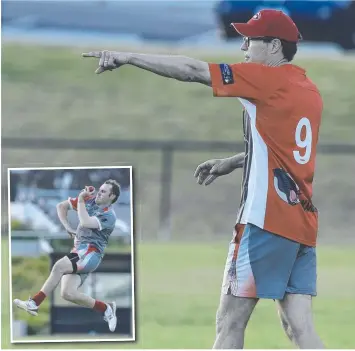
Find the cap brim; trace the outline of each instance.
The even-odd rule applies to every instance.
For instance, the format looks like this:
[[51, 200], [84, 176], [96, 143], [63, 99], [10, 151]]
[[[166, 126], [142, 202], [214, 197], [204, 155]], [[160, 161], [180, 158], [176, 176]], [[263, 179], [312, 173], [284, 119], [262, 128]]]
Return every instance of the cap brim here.
[[259, 36], [260, 32], [259, 34], [257, 33], [256, 32], [254, 27], [247, 23], [231, 23], [231, 26], [241, 35], [247, 37], [255, 37]]

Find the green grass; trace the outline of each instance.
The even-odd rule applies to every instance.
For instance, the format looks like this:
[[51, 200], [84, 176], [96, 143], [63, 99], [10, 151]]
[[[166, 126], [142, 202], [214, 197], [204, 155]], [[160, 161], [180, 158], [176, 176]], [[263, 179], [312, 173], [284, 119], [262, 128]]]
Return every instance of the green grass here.
[[[241, 105], [234, 99], [223, 99], [213, 98], [210, 89], [198, 84], [187, 84], [160, 77], [127, 65], [116, 72], [95, 75], [96, 60], [81, 58], [81, 53], [89, 49], [6, 44], [2, 46], [2, 131], [4, 136], [41, 138], [46, 137], [67, 138], [177, 140], [215, 140], [242, 141]], [[176, 153], [173, 160], [172, 231], [175, 240], [200, 240], [215, 239], [217, 235], [229, 239], [240, 196], [241, 171], [224, 178], [207, 188], [197, 186], [193, 174], [197, 165], [209, 158], [230, 156], [207, 148], [205, 152]], [[88, 166], [115, 165], [123, 162], [132, 165], [135, 179], [136, 234], [143, 240], [155, 239], [159, 233], [159, 216], [161, 156], [160, 152], [113, 150], [102, 151], [84, 150], [48, 150], [45, 144], [40, 150], [3, 150], [3, 176], [6, 166]], [[336, 243], [340, 240], [354, 243], [353, 228], [352, 191], [355, 168], [355, 155], [343, 156], [318, 155], [315, 179], [315, 200], [320, 210], [320, 239], [325, 242]], [[320, 142], [353, 142], [355, 100], [353, 96], [355, 81], [350, 78], [355, 70], [355, 60], [325, 59], [313, 58], [296, 60], [295, 63], [305, 67], [309, 75], [318, 85], [324, 99], [324, 116], [321, 128]], [[211, 53], [208, 57], [191, 51], [190, 56], [214, 62], [236, 62], [241, 57]], [[20, 51], [23, 60], [14, 60]]]
[[[46, 124], [46, 137], [62, 135], [67, 137], [90, 138], [128, 138], [194, 140], [205, 140], [226, 139], [231, 141], [242, 136], [242, 130], [240, 120], [240, 107], [234, 99], [212, 98], [211, 89], [198, 84], [187, 84], [160, 77], [127, 65], [116, 72], [94, 75], [97, 60], [81, 58], [82, 48], [74, 49], [5, 44], [2, 48], [3, 118], [3, 134], [9, 136], [22, 136], [25, 129], [28, 137], [42, 137], [43, 123]], [[355, 60], [309, 59], [295, 60], [295, 63], [306, 68], [310, 76], [319, 86], [325, 102], [324, 117], [322, 125], [321, 141], [354, 141], [351, 128], [355, 124], [351, 114], [355, 109], [353, 94], [355, 83], [348, 75], [355, 70]], [[231, 62], [240, 60], [240, 56], [225, 56], [221, 53], [203, 57], [192, 52], [192, 56], [208, 61], [221, 62], [226, 61]], [[26, 59], [19, 62], [12, 59], [19, 53]], [[77, 133], [86, 125], [85, 133]]]
[[[210, 348], [214, 339], [215, 312], [218, 305], [220, 286], [227, 248], [227, 244], [209, 244], [205, 243], [193, 244], [169, 243], [171, 244], [141, 244], [137, 246], [137, 272], [136, 280], [137, 288], [137, 343], [110, 343], [100, 344], [100, 348], [190, 348]], [[354, 247], [320, 247], [318, 252], [319, 270], [319, 295], [314, 301], [315, 321], [318, 332], [328, 348], [355, 348], [352, 332], [355, 328], [353, 294], [355, 290], [355, 273], [353, 267]], [[248, 327], [246, 335], [246, 348], [293, 348], [282, 332], [277, 316], [273, 301], [261, 301], [258, 305]], [[9, 347], [9, 301], [7, 261], [8, 255], [6, 242], [3, 238], [2, 255], [2, 309], [2, 348]], [[76, 344], [27, 344], [25, 348], [97, 348], [97, 343]], [[11, 347], [23, 348], [23, 344]]]

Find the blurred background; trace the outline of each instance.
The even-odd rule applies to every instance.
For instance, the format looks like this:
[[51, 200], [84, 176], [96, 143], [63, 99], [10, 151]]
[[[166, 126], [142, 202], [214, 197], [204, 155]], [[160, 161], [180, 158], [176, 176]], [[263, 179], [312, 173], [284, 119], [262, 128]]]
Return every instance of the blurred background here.
[[[58, 218], [57, 214], [56, 205], [70, 197], [76, 198], [85, 185], [94, 185], [97, 191], [101, 185], [108, 179], [115, 179], [121, 184], [121, 192], [119, 200], [112, 206], [117, 214], [116, 228], [112, 234], [112, 237], [122, 237], [122, 240], [129, 244], [131, 239], [130, 176], [130, 168], [104, 168], [82, 169], [67, 169], [45, 170], [41, 169], [32, 170], [26, 169], [14, 169], [10, 171], [10, 177], [11, 226], [12, 231], [27, 229], [45, 232], [53, 237], [63, 234], [63, 228]], [[72, 211], [69, 214], [69, 220], [75, 228], [78, 224], [78, 219], [76, 213]]]
[[[82, 59], [81, 52], [103, 49], [161, 54], [182, 54], [210, 62], [231, 63], [243, 60], [239, 48], [242, 41], [227, 27], [230, 21], [245, 21], [262, 8], [281, 8], [295, 19], [304, 38], [294, 63], [305, 68], [310, 78], [318, 85], [324, 100], [324, 110], [319, 143], [314, 188], [314, 201], [320, 212], [319, 249], [319, 295], [314, 304], [317, 327], [328, 348], [355, 348], [351, 333], [355, 326], [351, 317], [355, 312], [353, 297], [355, 286], [354, 259], [355, 255], [354, 208], [355, 143], [354, 138], [355, 85], [352, 76], [355, 71], [354, 40], [354, 1], [77, 1], [2, 1], [2, 124], [3, 174], [6, 178], [6, 167], [43, 166], [93, 166], [121, 164], [133, 165], [135, 184], [135, 224], [137, 283], [138, 348], [210, 348], [213, 343], [215, 317], [225, 259], [240, 198], [241, 172], [237, 171], [206, 188], [196, 184], [193, 174], [198, 164], [208, 159], [226, 157], [243, 150], [241, 107], [234, 99], [215, 99], [208, 87], [169, 80], [127, 65], [112, 73], [95, 76], [96, 60]], [[290, 344], [281, 331], [273, 303], [263, 300], [257, 307], [246, 336], [246, 348], [291, 348]], [[3, 215], [3, 243], [7, 243], [7, 218]], [[4, 319], [8, 318], [9, 306], [4, 305]], [[7, 255], [7, 245], [3, 245], [3, 258]], [[5, 195], [7, 184], [3, 181], [2, 188]], [[8, 340], [4, 329], [3, 340]]]
[[[114, 179], [121, 184], [121, 195], [113, 207], [117, 217], [115, 228], [110, 237], [103, 261], [95, 272], [91, 274], [79, 290], [84, 293], [103, 301], [116, 301], [117, 312], [120, 316], [120, 324], [113, 336], [108, 332], [107, 324], [100, 315], [93, 311], [73, 304], [61, 298], [59, 287], [42, 306], [38, 318], [34, 318], [19, 309], [13, 308], [12, 334], [15, 341], [41, 340], [88, 339], [103, 337], [121, 339], [133, 338], [133, 288], [131, 262], [132, 253], [131, 238], [131, 193], [130, 168], [121, 168], [63, 169], [11, 169], [9, 173], [11, 234], [12, 298], [26, 299], [41, 288], [54, 263], [68, 253], [73, 248], [73, 239], [69, 238], [58, 218], [56, 205], [70, 197], [75, 198], [86, 185], [92, 185], [98, 190], [107, 179]], [[77, 228], [79, 223], [76, 211], [68, 211], [68, 219], [72, 228]]]
[[170, 0], [160, 1], [134, 1], [86, 0], [67, 1], [49, 0], [4, 0], [2, 4], [2, 29], [5, 36], [18, 37], [23, 37], [24, 31], [27, 38], [34, 37], [45, 39], [52, 43], [57, 40], [71, 38], [75, 33], [83, 40], [92, 40], [93, 35], [99, 37], [104, 35], [116, 40], [139, 44], [149, 41], [204, 45], [214, 46], [218, 43], [223, 44], [226, 39], [235, 39], [238, 35], [230, 26], [230, 22], [245, 22], [261, 9], [266, 8], [280, 9], [289, 14], [297, 24], [301, 32], [308, 42], [317, 43], [321, 42], [335, 45], [343, 50], [353, 50], [355, 46], [355, 25], [353, 20], [355, 15], [355, 3], [349, 0], [335, 1], [274, 1], [235, 1], [231, 0], [213, 1], [174, 1]]

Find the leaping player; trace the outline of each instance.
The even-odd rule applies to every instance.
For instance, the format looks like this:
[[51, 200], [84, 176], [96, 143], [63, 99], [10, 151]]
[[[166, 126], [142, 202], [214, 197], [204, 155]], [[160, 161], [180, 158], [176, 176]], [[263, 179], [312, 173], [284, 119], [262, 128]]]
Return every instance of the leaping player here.
[[[115, 227], [116, 217], [115, 213], [111, 205], [116, 202], [120, 195], [120, 186], [118, 182], [114, 180], [107, 180], [99, 189], [95, 197], [95, 188], [86, 186], [77, 198], [70, 198], [62, 202], [58, 203], [57, 208], [58, 217], [68, 233], [74, 240], [74, 246], [70, 253], [59, 260], [55, 263], [48, 278], [41, 289], [41, 290], [25, 301], [15, 299], [14, 304], [19, 308], [23, 309], [33, 316], [37, 316], [40, 305], [44, 300], [58, 285], [61, 281], [61, 296], [66, 300], [80, 306], [90, 308], [104, 315], [104, 319], [107, 323], [111, 332], [115, 331], [117, 323], [116, 310], [116, 306], [115, 302], [107, 303], [100, 301], [78, 291], [90, 273], [94, 272], [100, 264], [104, 255], [104, 251], [108, 243], [109, 238]], [[78, 230], [73, 230], [68, 222], [67, 215], [70, 209], [77, 211], [79, 222]]]

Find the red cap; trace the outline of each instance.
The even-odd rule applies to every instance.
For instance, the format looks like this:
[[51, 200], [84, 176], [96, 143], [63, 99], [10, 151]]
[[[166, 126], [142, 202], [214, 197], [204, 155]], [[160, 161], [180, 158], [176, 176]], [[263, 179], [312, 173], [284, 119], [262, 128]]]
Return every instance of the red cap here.
[[256, 14], [246, 23], [233, 23], [231, 24], [235, 29], [238, 33], [246, 37], [273, 37], [281, 39], [292, 42], [298, 42], [301, 36], [296, 25], [291, 18], [282, 11], [270, 9], [265, 9], [267, 10], [262, 10]]

